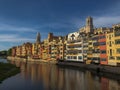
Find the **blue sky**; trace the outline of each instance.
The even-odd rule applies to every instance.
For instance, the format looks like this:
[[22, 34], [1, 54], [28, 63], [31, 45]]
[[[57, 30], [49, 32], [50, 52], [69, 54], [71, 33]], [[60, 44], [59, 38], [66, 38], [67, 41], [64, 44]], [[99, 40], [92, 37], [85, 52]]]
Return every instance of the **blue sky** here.
[[13, 46], [20, 45], [25, 42], [29, 41], [31, 42], [35, 42], [36, 34], [38, 32], [42, 33], [41, 34], [42, 40], [46, 38], [49, 32], [53, 32], [56, 35], [65, 35], [71, 32], [78, 31], [78, 29], [84, 26], [86, 17], [91, 16], [93, 17], [94, 21], [94, 26], [97, 27], [111, 27], [113, 23], [114, 24], [120, 23], [120, 0], [0, 0], [0, 50], [1, 50], [7, 49]]

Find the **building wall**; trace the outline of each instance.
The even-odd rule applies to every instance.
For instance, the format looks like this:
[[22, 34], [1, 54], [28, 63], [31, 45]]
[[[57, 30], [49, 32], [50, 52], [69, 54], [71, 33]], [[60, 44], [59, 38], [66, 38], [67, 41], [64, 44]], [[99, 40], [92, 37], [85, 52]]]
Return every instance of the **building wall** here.
[[106, 49], [107, 51], [106, 44], [106, 34], [102, 33], [104, 34], [100, 34], [99, 37], [100, 51], [100, 64], [102, 64], [107, 65], [108, 63], [107, 53]]
[[16, 47], [12, 47], [12, 56], [15, 57], [16, 55]]
[[79, 61], [83, 62], [83, 43], [82, 45], [83, 42], [82, 37], [81, 37], [79, 32], [76, 32], [68, 34], [68, 37], [66, 47], [67, 53], [66, 57], [68, 57], [65, 59], [69, 60], [74, 61]]
[[107, 50], [108, 61], [108, 65], [115, 65], [116, 67], [117, 63], [116, 65], [115, 54], [115, 49], [114, 40], [115, 42], [114, 37], [114, 32], [113, 31], [106, 34], [107, 39], [106, 37]]
[[96, 34], [92, 36], [92, 41], [93, 45], [92, 52], [92, 62], [95, 63], [100, 63], [100, 51], [99, 38], [99, 34]]
[[116, 29], [114, 29], [114, 33], [113, 31], [114, 35], [114, 43], [113, 41], [114, 48], [113, 46], [114, 49], [113, 54], [115, 58], [116, 63], [119, 67], [120, 65], [120, 28]]

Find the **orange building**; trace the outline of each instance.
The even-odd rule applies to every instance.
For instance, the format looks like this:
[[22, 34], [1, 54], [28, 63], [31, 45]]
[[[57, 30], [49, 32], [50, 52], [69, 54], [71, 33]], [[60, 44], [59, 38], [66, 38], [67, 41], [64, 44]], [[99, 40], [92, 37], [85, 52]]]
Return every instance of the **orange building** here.
[[105, 33], [101, 33], [100, 35], [99, 33], [99, 43], [100, 47], [99, 45], [100, 53], [100, 64], [106, 64], [107, 66], [108, 62], [106, 50], [106, 34]]

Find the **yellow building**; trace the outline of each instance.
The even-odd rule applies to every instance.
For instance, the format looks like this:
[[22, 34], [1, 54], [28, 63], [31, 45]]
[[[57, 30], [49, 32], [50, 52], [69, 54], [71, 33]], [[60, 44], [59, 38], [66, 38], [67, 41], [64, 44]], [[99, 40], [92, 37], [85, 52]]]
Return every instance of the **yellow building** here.
[[22, 46], [22, 52], [21, 56], [25, 58], [27, 56], [27, 52], [25, 42]]
[[56, 40], [52, 39], [54, 40], [50, 42], [51, 44], [51, 58], [50, 56], [51, 60], [57, 60], [55, 59], [59, 58], [59, 52], [60, 54], [59, 47], [58, 40]]
[[40, 50], [40, 44], [34, 43], [32, 45], [32, 54], [33, 58], [39, 58]]
[[16, 55], [17, 57], [21, 57], [22, 51], [22, 46], [17, 46], [16, 49]]
[[99, 39], [99, 34], [96, 34], [92, 36], [92, 42], [93, 46], [92, 51], [92, 60], [91, 58], [92, 62], [96, 63], [100, 63], [100, 52]]
[[115, 28], [115, 25], [113, 29], [114, 29], [113, 33], [115, 34], [113, 36], [114, 42], [112, 43], [113, 47], [113, 54], [115, 58], [116, 64], [118, 67], [120, 64], [120, 24], [118, 24], [118, 26], [117, 24]]
[[42, 59], [46, 60], [50, 58], [48, 51], [49, 47], [49, 43], [47, 39], [46, 38], [43, 42], [43, 46], [42, 55]]
[[40, 58], [40, 48], [41, 44], [40, 46], [41, 42], [41, 38], [40, 33], [37, 33], [36, 40], [36, 42], [32, 44], [32, 58], [35, 58], [33, 59], [37, 58], [36, 59], [39, 58]]
[[94, 34], [100, 34], [102, 32], [103, 33], [110, 32], [110, 28], [104, 27], [100, 27], [102, 28], [95, 28], [94, 30]]
[[114, 40], [115, 42], [114, 33], [112, 30], [110, 33], [109, 31], [106, 35], [107, 39], [106, 37], [107, 50], [108, 61], [108, 65], [115, 65], [116, 66], [115, 53], [115, 46], [114, 42], [115, 44]]
[[88, 46], [87, 59], [86, 64], [90, 64], [92, 59], [92, 54], [93, 46], [92, 35], [93, 34], [89, 35], [88, 40]]

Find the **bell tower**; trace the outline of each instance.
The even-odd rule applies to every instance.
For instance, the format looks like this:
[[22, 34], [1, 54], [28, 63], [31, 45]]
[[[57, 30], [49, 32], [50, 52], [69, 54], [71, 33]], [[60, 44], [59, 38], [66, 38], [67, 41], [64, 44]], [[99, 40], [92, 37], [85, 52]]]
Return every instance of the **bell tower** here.
[[86, 33], [90, 33], [89, 32], [93, 33], [94, 32], [93, 27], [93, 21], [92, 17], [89, 16], [86, 20]]

